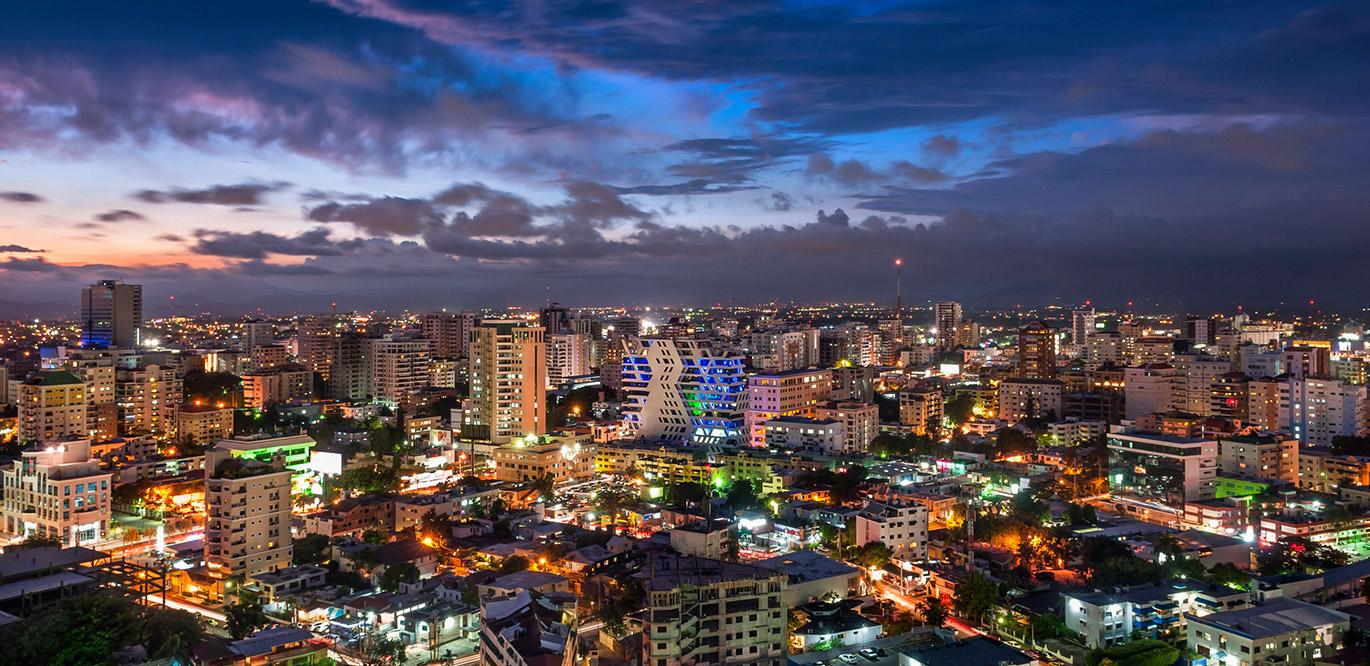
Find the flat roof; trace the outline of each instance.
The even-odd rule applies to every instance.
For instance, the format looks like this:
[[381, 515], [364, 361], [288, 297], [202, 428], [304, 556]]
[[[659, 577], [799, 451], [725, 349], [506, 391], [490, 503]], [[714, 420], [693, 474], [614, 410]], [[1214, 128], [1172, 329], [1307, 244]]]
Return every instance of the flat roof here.
[[1278, 598], [1262, 605], [1249, 608], [1221, 612], [1202, 617], [1186, 615], [1190, 622], [1196, 622], [1253, 639], [1260, 639], [1300, 631], [1342, 622], [1351, 622], [1352, 615], [1292, 599]]
[[10, 550], [0, 554], [0, 580], [23, 576], [59, 568], [69, 567], [109, 557], [107, 553], [83, 547], [60, 548], [56, 546], [42, 546], [36, 547]]
[[811, 550], [801, 550], [755, 562], [753, 565], [789, 575], [791, 583], [801, 583], [858, 573], [859, 569]]
[[1002, 664], [1027, 664], [1036, 660], [1022, 652], [997, 641], [981, 636], [951, 643], [935, 643], [930, 645], [902, 648], [898, 652], [913, 659], [918, 663], [927, 665], [953, 663], [959, 666], [998, 666]]

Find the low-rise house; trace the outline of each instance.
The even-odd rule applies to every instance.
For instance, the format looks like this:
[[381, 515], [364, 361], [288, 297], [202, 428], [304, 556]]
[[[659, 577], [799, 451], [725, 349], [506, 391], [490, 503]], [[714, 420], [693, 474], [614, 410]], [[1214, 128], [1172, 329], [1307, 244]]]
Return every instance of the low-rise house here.
[[1180, 579], [1105, 591], [1063, 592], [1063, 618], [1067, 628], [1082, 635], [1087, 646], [1093, 648], [1106, 647], [1130, 640], [1135, 631], [1150, 637], [1169, 637], [1183, 635], [1186, 618], [1204, 616], [1221, 611], [1244, 608], [1250, 605], [1250, 593], [1225, 587]]
[[284, 597], [307, 590], [324, 586], [328, 571], [325, 567], [304, 565], [302, 566], [291, 566], [272, 571], [258, 573], [249, 577], [249, 582], [254, 583], [262, 593], [265, 602], [274, 603]]
[[790, 607], [796, 608], [811, 601], [829, 598], [844, 599], [857, 593], [862, 576], [861, 570], [811, 550], [802, 550], [755, 562], [754, 566], [771, 570], [788, 576], [786, 595]]
[[793, 608], [803, 619], [803, 623], [791, 633], [791, 644], [801, 651], [829, 649], [838, 646], [856, 646], [879, 639], [883, 629], [882, 625], [866, 618], [854, 611], [851, 603], [813, 602]]
[[1209, 663], [1236, 666], [1252, 666], [1258, 664], [1280, 664], [1284, 666], [1308, 666], [1318, 661], [1328, 660], [1343, 647], [1345, 633], [1350, 627], [1352, 615], [1291, 599], [1278, 599], [1260, 606], [1212, 614], [1205, 617], [1190, 616], [1186, 635], [1189, 649], [1208, 659]]

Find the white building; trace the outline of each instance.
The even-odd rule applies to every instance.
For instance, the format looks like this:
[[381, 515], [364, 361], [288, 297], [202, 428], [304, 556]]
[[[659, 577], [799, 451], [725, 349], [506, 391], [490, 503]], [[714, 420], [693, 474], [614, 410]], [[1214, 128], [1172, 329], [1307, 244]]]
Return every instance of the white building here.
[[891, 548], [895, 559], [917, 561], [926, 559], [928, 551], [928, 511], [926, 505], [915, 503], [904, 505], [883, 504], [872, 502], [866, 505], [856, 518], [855, 529], [855, 546], [878, 541]]
[[787, 575], [759, 567], [710, 559], [656, 555], [646, 569], [651, 575], [644, 583], [647, 590], [647, 620], [644, 624], [642, 664], [646, 666], [684, 666], [695, 664], [769, 666], [782, 666], [788, 662], [787, 625], [789, 607], [785, 598]]
[[425, 339], [409, 339], [385, 337], [371, 340], [371, 394], [375, 400], [392, 407], [429, 385], [430, 341]]
[[765, 436], [764, 447], [775, 448], [834, 456], [840, 455], [845, 451], [847, 443], [845, 429], [840, 421], [829, 419], [818, 419], [800, 416], [784, 416], [765, 422], [764, 427]]
[[1165, 363], [1150, 363], [1137, 367], [1129, 367], [1124, 370], [1124, 388], [1125, 418], [1131, 420], [1154, 413], [1163, 413], [1169, 410], [1172, 404], [1175, 373], [1174, 367]]
[[5, 534], [17, 537], [32, 535], [59, 539], [63, 546], [89, 545], [108, 539], [112, 474], [100, 470], [98, 461], [90, 455], [91, 443], [86, 439], [74, 439], [23, 451], [19, 461], [0, 471], [4, 489], [3, 505]]
[[1330, 446], [1336, 436], [1361, 436], [1366, 434], [1366, 408], [1367, 390], [1365, 386], [1350, 385], [1337, 380], [1321, 378], [1290, 378], [1280, 383], [1278, 415], [1280, 430], [1292, 433], [1302, 446]]
[[1124, 361], [1124, 342], [1120, 333], [1113, 331], [1095, 331], [1087, 334], [1084, 341], [1085, 353], [1085, 364], [1087, 369], [1096, 369], [1107, 364], [1121, 365]]
[[1062, 412], [1065, 384], [1061, 380], [1021, 377], [1013, 377], [1001, 381], [997, 388], [998, 418], [1010, 423], [1016, 423], [1028, 418], [1053, 418], [1061, 416]]
[[876, 404], [853, 401], [827, 403], [816, 410], [816, 419], [834, 420], [842, 424], [846, 437], [843, 454], [858, 454], [866, 451], [870, 443], [879, 433], [879, 412]]
[[1115, 499], [1132, 500], [1140, 504], [1164, 507], [1178, 511], [1185, 501], [1213, 499], [1216, 493], [1216, 478], [1219, 465], [1218, 442], [1211, 440], [1138, 433], [1114, 432], [1107, 437], [1110, 474], [1110, 489]]
[[1176, 354], [1172, 363], [1174, 370], [1174, 385], [1171, 404], [1171, 409], [1190, 414], [1206, 416], [1211, 414], [1210, 390], [1218, 378], [1232, 371], [1232, 363], [1227, 360], [1193, 354]]
[[636, 349], [629, 349], [623, 360], [623, 385], [625, 393], [622, 411], [625, 432], [631, 437], [654, 441], [712, 443], [739, 443], [745, 436], [746, 377], [743, 358], [734, 352], [717, 349], [708, 341], [681, 338], [649, 337], [640, 339]]
[[1084, 636], [1086, 647], [1100, 648], [1130, 641], [1133, 631], [1141, 631], [1147, 638], [1168, 637], [1183, 635], [1186, 616], [1207, 616], [1219, 611], [1249, 607], [1249, 592], [1178, 579], [1108, 591], [1070, 591], [1062, 594], [1062, 611], [1066, 627]]
[[591, 374], [590, 351], [590, 340], [587, 334], [564, 332], [547, 335], [546, 349], [547, 353], [547, 389], [556, 389], [572, 377], [581, 377]]
[[291, 511], [291, 471], [286, 469], [283, 458], [277, 457], [269, 463], [246, 457], [235, 457], [232, 450], [215, 447], [206, 456], [206, 490], [205, 559], [210, 572], [222, 578], [237, 577], [242, 578], [288, 566], [292, 562], [293, 544], [290, 531]]
[[1316, 662], [1335, 659], [1334, 655], [1342, 649], [1345, 635], [1350, 627], [1352, 616], [1332, 609], [1295, 600], [1282, 598], [1273, 600], [1259, 606], [1217, 613], [1203, 617], [1191, 617], [1186, 632], [1188, 649], [1208, 659], [1209, 663], [1225, 666], [1253, 666], [1259, 664], [1280, 664], [1284, 666], [1308, 666]]

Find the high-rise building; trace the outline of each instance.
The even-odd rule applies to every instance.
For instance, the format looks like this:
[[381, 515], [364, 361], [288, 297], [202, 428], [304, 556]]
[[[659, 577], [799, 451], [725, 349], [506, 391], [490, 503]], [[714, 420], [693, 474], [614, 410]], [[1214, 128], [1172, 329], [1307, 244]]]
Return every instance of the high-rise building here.
[[642, 665], [647, 666], [686, 666], [694, 664], [769, 666], [782, 666], [787, 662], [788, 574], [759, 567], [718, 560], [668, 554], [651, 555], [646, 571], [648, 621], [644, 625]]
[[1263, 431], [1277, 431], [1281, 428], [1280, 415], [1280, 404], [1282, 380], [1271, 377], [1263, 377], [1250, 380], [1247, 384], [1248, 395], [1247, 399], [1248, 413], [1246, 421], [1250, 426]]
[[1279, 430], [1290, 433], [1304, 446], [1330, 446], [1334, 438], [1340, 436], [1363, 436], [1367, 433], [1366, 414], [1367, 390], [1365, 386], [1349, 385], [1334, 379], [1308, 378], [1301, 379], [1291, 377], [1280, 383]]
[[819, 345], [820, 335], [818, 329], [799, 329], [795, 330], [773, 330], [751, 333], [743, 337], [743, 345], [748, 355], [752, 367], [768, 372], [780, 372], [814, 366], [819, 363]]
[[557, 666], [575, 663], [578, 621], [573, 596], [568, 604], [553, 600], [536, 591], [523, 589], [508, 597], [491, 596], [480, 599], [479, 662], [482, 666]]
[[547, 423], [545, 399], [546, 375], [545, 333], [543, 327], [530, 325], [521, 320], [484, 320], [473, 328], [468, 354], [468, 371], [472, 407], [463, 424], [463, 436], [502, 444], [531, 434], [538, 435], [546, 433]]
[[281, 455], [266, 461], [236, 456], [229, 450], [217, 447], [206, 454], [206, 492], [205, 559], [209, 572], [221, 578], [243, 578], [291, 565], [293, 546], [290, 532], [291, 510], [291, 475]]
[[1011, 423], [1016, 423], [1025, 419], [1041, 419], [1054, 420], [1062, 417], [1064, 405], [1065, 385], [1061, 380], [1026, 377], [1004, 379], [997, 387], [998, 418]]
[[900, 423], [910, 427], [913, 434], [920, 436], [937, 436], [941, 432], [944, 409], [942, 389], [935, 386], [911, 386], [899, 392], [899, 407]]
[[1169, 411], [1174, 401], [1175, 371], [1174, 367], [1165, 363], [1153, 363], [1134, 367], [1129, 367], [1124, 370], [1125, 419], [1133, 420], [1143, 416]]
[[564, 332], [547, 335], [546, 349], [547, 357], [547, 389], [556, 389], [572, 377], [582, 377], [591, 373], [590, 356], [590, 341], [586, 335], [581, 333]]
[[1249, 417], [1249, 387], [1250, 379], [1240, 372], [1231, 372], [1215, 377], [1210, 387], [1207, 415], [1236, 420], [1245, 423]]
[[42, 370], [32, 373], [19, 385], [18, 400], [19, 424], [19, 440], [21, 444], [36, 443], [40, 444], [74, 438], [84, 438], [89, 436], [87, 386], [80, 378], [65, 369], [53, 370]]
[[855, 524], [855, 545], [859, 546], [878, 541], [890, 548], [895, 559], [906, 561], [924, 561], [928, 554], [928, 527], [929, 517], [927, 507], [920, 503], [896, 504], [886, 504], [870, 502], [857, 514]]
[[1096, 315], [1094, 308], [1083, 308], [1072, 311], [1072, 317], [1071, 340], [1074, 345], [1084, 345], [1088, 339], [1088, 336], [1095, 331]]
[[963, 320], [958, 328], [956, 341], [958, 346], [968, 348], [980, 347], [981, 339], [981, 328], [979, 323], [971, 320]]
[[1211, 402], [1213, 384], [1221, 377], [1232, 372], [1232, 365], [1230, 361], [1210, 356], [1195, 354], [1176, 354], [1172, 362], [1175, 372], [1171, 409], [1184, 413], [1202, 416], [1212, 415]]
[[570, 331], [570, 323], [571, 319], [570, 310], [557, 303], [553, 302], [539, 310], [539, 324], [543, 327], [546, 334], [550, 335]]
[[182, 401], [182, 383], [174, 369], [153, 365], [148, 365], [137, 368], [118, 370], [116, 380], [116, 400], [120, 435], [151, 435], [158, 438], [170, 438], [175, 434], [177, 410]]
[[961, 304], [953, 301], [940, 301], [934, 304], [934, 325], [937, 331], [936, 335], [937, 347], [943, 350], [955, 348], [959, 342], [963, 313]]
[[274, 344], [274, 323], [267, 321], [250, 319], [244, 322], [244, 331], [242, 349], [249, 352], [260, 346], [270, 345]]
[[1018, 360], [1018, 375], [1022, 377], [1046, 379], [1053, 378], [1056, 373], [1057, 344], [1056, 329], [1038, 320], [1019, 329], [1017, 346]]
[[22, 452], [19, 461], [0, 471], [0, 479], [5, 490], [3, 499], [4, 533], [18, 537], [31, 535], [56, 539], [64, 546], [90, 545], [109, 538], [111, 473], [99, 469], [99, 461], [92, 457], [90, 441], [86, 439], [74, 439], [43, 447], [34, 447]]
[[234, 411], [232, 407], [223, 403], [216, 404], [184, 404], [177, 409], [177, 442], [193, 446], [207, 446], [233, 435], [233, 421]]
[[1086, 368], [1092, 370], [1110, 364], [1121, 364], [1124, 359], [1124, 345], [1122, 336], [1116, 331], [1094, 331], [1086, 334], [1084, 339]]
[[766, 446], [766, 422], [784, 416], [796, 416], [813, 417], [819, 404], [830, 400], [833, 387], [831, 370], [813, 368], [805, 370], [792, 370], [784, 372], [754, 374], [747, 378], [748, 399], [745, 420], [749, 443], [753, 446], [762, 447]]
[[655, 441], [703, 444], [738, 444], [745, 438], [746, 376], [743, 357], [735, 352], [717, 349], [708, 341], [684, 338], [651, 337], [641, 339], [636, 349], [625, 352], [623, 367], [624, 402], [622, 409], [625, 430], [628, 436]]
[[143, 318], [141, 285], [126, 284], [120, 280], [103, 280], [82, 289], [81, 307], [83, 331], [82, 341], [84, 345], [136, 348], [141, 342], [141, 330]]
[[333, 348], [330, 340], [339, 334], [338, 322], [332, 317], [313, 316], [303, 318], [299, 321], [297, 329], [297, 354], [301, 363], [312, 372], [320, 374], [326, 381], [330, 375]]
[[312, 400], [313, 392], [313, 378], [309, 370], [303, 366], [295, 364], [287, 364], [272, 369], [247, 373], [242, 376], [243, 402], [245, 407], [261, 409], [271, 405]]
[[118, 414], [115, 391], [116, 377], [116, 366], [120, 359], [116, 351], [106, 348], [66, 349], [66, 357], [61, 364], [86, 383], [87, 417], [87, 428], [93, 441], [107, 441], [119, 435]]
[[1287, 347], [1282, 351], [1282, 366], [1284, 371], [1295, 378], [1318, 377], [1327, 377], [1331, 375], [1331, 369], [1330, 348], [1320, 346], [1296, 345]]
[[387, 337], [370, 340], [371, 378], [371, 392], [372, 398], [393, 408], [406, 401], [410, 396], [426, 387], [429, 381], [430, 340], [423, 339]]
[[330, 370], [325, 383], [325, 390], [328, 397], [337, 400], [352, 402], [368, 401], [372, 399], [374, 387], [373, 383], [372, 338], [354, 333], [345, 333], [326, 339], [330, 347], [328, 354], [330, 361]]
[[467, 312], [455, 313], [440, 312], [423, 314], [420, 318], [421, 336], [432, 342], [432, 355], [436, 358], [462, 358], [466, 356], [471, 331], [477, 319], [474, 313]]

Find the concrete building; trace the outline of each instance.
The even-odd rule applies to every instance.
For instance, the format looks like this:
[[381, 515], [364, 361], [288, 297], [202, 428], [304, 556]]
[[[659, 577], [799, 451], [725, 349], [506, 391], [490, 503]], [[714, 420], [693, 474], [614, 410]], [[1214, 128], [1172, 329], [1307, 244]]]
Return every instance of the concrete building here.
[[948, 350], [956, 348], [959, 342], [958, 338], [963, 319], [963, 311], [960, 303], [952, 301], [940, 301], [934, 304], [934, 325], [936, 329], [936, 335], [937, 347], [942, 350]]
[[1218, 464], [1218, 442], [1211, 440], [1150, 434], [1115, 432], [1107, 437], [1110, 489], [1115, 499], [1132, 500], [1139, 503], [1169, 507], [1178, 512], [1185, 501], [1214, 499]]
[[247, 373], [242, 378], [244, 407], [261, 409], [270, 405], [312, 400], [313, 393], [313, 378], [309, 369], [300, 365], [289, 364], [275, 368]]
[[464, 412], [463, 437], [503, 444], [518, 438], [545, 433], [548, 427], [544, 394], [546, 383], [546, 358], [544, 329], [528, 325], [521, 320], [484, 320], [473, 328], [468, 354], [468, 369], [471, 409]]
[[117, 368], [125, 361], [136, 361], [136, 355], [132, 353], [124, 354], [125, 350], [92, 347], [90, 348], [68, 349], [61, 365], [85, 382], [87, 410], [86, 426], [90, 437], [95, 441], [110, 440], [119, 435], [118, 411], [115, 390]]
[[1189, 615], [1186, 635], [1188, 648], [1215, 664], [1226, 666], [1254, 666], [1258, 664], [1281, 664], [1287, 666], [1308, 666], [1322, 660], [1329, 659], [1343, 647], [1344, 637], [1350, 627], [1352, 616], [1335, 610], [1291, 599], [1276, 599], [1259, 606], [1217, 613], [1203, 617]]
[[1094, 369], [1107, 365], [1121, 365], [1124, 361], [1124, 343], [1121, 334], [1115, 331], [1095, 331], [1087, 334], [1084, 344], [1085, 348], [1085, 368]]
[[82, 339], [83, 344], [93, 346], [137, 348], [141, 343], [141, 329], [143, 321], [141, 285], [126, 284], [120, 280], [103, 280], [82, 289], [81, 299]]
[[91, 433], [88, 424], [87, 386], [81, 379], [68, 370], [40, 370], [31, 374], [18, 386], [18, 436], [21, 443], [45, 443], [67, 439], [88, 437]]
[[476, 315], [468, 312], [456, 313], [439, 312], [420, 315], [420, 330], [422, 337], [430, 341], [432, 356], [436, 358], [451, 359], [463, 358], [467, 355], [470, 333], [476, 322]]
[[788, 416], [813, 417], [819, 405], [831, 399], [832, 387], [832, 376], [830, 370], [810, 368], [773, 373], [758, 373], [747, 377], [747, 406], [744, 420], [750, 445], [760, 447], [766, 445], [767, 423], [776, 418]]
[[502, 481], [529, 481], [551, 476], [555, 482], [560, 483], [579, 478], [587, 478], [593, 474], [595, 457], [594, 448], [589, 432], [566, 432], [527, 437], [514, 440], [493, 449], [489, 457], [494, 463], [495, 479]]
[[147, 365], [131, 369], [117, 369], [115, 391], [118, 419], [118, 435], [151, 435], [160, 439], [171, 438], [175, 434], [177, 411], [182, 401], [182, 383], [174, 368], [152, 365]]
[[289, 566], [292, 559], [293, 545], [290, 532], [291, 510], [291, 471], [286, 468], [284, 456], [278, 455], [267, 462], [238, 455], [238, 451], [217, 447], [206, 454], [206, 491], [205, 560], [210, 573], [221, 579], [236, 578], [240, 579]]
[[1299, 450], [1298, 461], [1298, 487], [1305, 490], [1327, 493], [1337, 493], [1341, 487], [1350, 486], [1357, 487], [1370, 485], [1370, 457], [1347, 455], [1338, 455], [1326, 450], [1305, 449]]
[[939, 386], [915, 386], [906, 388], [899, 392], [899, 409], [900, 423], [909, 426], [913, 435], [935, 437], [941, 433], [944, 408], [943, 395]]
[[1063, 415], [1065, 384], [1059, 380], [1023, 377], [1015, 377], [1002, 380], [997, 388], [997, 418], [1010, 423], [1016, 423], [1029, 418], [1045, 418], [1053, 420]]
[[1017, 372], [1018, 377], [1048, 379], [1055, 377], [1058, 340], [1056, 329], [1038, 320], [1023, 327], [1018, 331], [1017, 352], [1018, 361]]
[[209, 405], [183, 404], [177, 411], [176, 437], [178, 442], [199, 446], [204, 446], [233, 436], [233, 408], [220, 404]]
[[547, 595], [531, 590], [522, 590], [509, 597], [494, 596], [481, 599], [480, 618], [479, 663], [483, 666], [566, 666], [575, 663], [575, 658], [578, 622], [574, 604], [574, 597], [569, 595]]
[[765, 434], [764, 447], [774, 449], [780, 449], [834, 456], [841, 455], [846, 449], [847, 440], [845, 430], [841, 422], [831, 419], [817, 419], [800, 416], [783, 416], [766, 422], [764, 428]]
[[1279, 385], [1279, 430], [1292, 433], [1302, 446], [1330, 446], [1334, 438], [1340, 436], [1362, 436], [1367, 433], [1366, 412], [1367, 390], [1365, 386], [1348, 385], [1334, 379], [1289, 377]]
[[1072, 311], [1071, 342], [1077, 346], [1085, 346], [1090, 335], [1095, 332], [1096, 314], [1094, 308], [1081, 308]]
[[897, 504], [886, 504], [870, 502], [856, 515], [855, 530], [855, 545], [859, 546], [872, 542], [878, 541], [892, 549], [894, 559], [913, 561], [926, 560], [928, 552], [928, 508], [921, 503]]
[[684, 556], [734, 560], [737, 553], [737, 527], [733, 522], [725, 519], [704, 519], [679, 525], [669, 530], [669, 539], [672, 550]]
[[563, 332], [547, 335], [546, 351], [547, 355], [547, 389], [556, 389], [573, 377], [581, 377], [591, 374], [590, 343], [589, 337], [581, 333]]
[[1225, 476], [1241, 478], [1282, 481], [1292, 484], [1297, 483], [1299, 468], [1299, 446], [1297, 440], [1273, 434], [1223, 437], [1218, 439], [1220, 473]]
[[1283, 380], [1271, 377], [1264, 377], [1247, 381], [1247, 425], [1263, 431], [1277, 431], [1281, 428], [1280, 415], [1280, 390]]
[[385, 337], [371, 340], [371, 396], [375, 400], [393, 408], [404, 402], [411, 396], [429, 385], [430, 340]]
[[1331, 368], [1330, 347], [1303, 345], [1295, 345], [1284, 348], [1281, 353], [1283, 373], [1295, 378], [1326, 377], [1331, 375]]
[[842, 424], [846, 437], [843, 453], [848, 454], [864, 453], [873, 439], [879, 434], [879, 408], [874, 404], [853, 401], [831, 402], [816, 409], [816, 419], [833, 420]]
[[1136, 367], [1127, 367], [1124, 372], [1125, 418], [1131, 421], [1143, 416], [1168, 411], [1173, 403], [1175, 368], [1167, 363], [1149, 363]]
[[793, 608], [831, 596], [840, 599], [858, 596], [863, 573], [860, 569], [828, 557], [812, 550], [798, 550], [778, 556], [754, 562], [756, 566], [784, 574], [788, 577], [786, 596], [788, 605]]
[[787, 635], [788, 606], [785, 599], [787, 577], [770, 569], [710, 559], [655, 554], [647, 564], [647, 620], [644, 624], [642, 665], [647, 666], [686, 666], [691, 664], [773, 666], [784, 666], [788, 658]]
[[1062, 612], [1066, 627], [1084, 636], [1086, 647], [1100, 648], [1130, 641], [1134, 631], [1140, 631], [1145, 637], [1168, 639], [1184, 635], [1186, 619], [1250, 606], [1249, 592], [1188, 580], [1177, 579], [1109, 591], [1070, 591], [1062, 594]]
[[622, 411], [625, 431], [629, 437], [657, 441], [701, 444], [737, 444], [745, 439], [746, 378], [743, 358], [734, 352], [718, 349], [710, 342], [683, 338], [652, 337], [641, 339], [638, 348], [625, 355], [623, 365], [623, 384], [625, 395]]
[[58, 539], [63, 546], [90, 545], [109, 539], [112, 475], [99, 469], [99, 463], [91, 454], [91, 442], [87, 439], [71, 439], [21, 451], [19, 460], [0, 471], [0, 479], [3, 483], [4, 533], [14, 537], [37, 536]]

